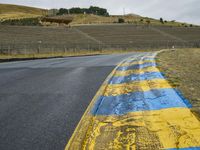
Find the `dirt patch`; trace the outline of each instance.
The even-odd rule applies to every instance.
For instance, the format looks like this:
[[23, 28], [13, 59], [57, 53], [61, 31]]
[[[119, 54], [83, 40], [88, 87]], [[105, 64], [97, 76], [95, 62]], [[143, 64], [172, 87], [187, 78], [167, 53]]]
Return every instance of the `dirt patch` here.
[[172, 85], [176, 88], [180, 90], [187, 99], [191, 102], [193, 106], [192, 110], [199, 118], [200, 116], [200, 49], [177, 49], [179, 50], [168, 51], [160, 53], [157, 57], [157, 61], [159, 66], [159, 69], [163, 72], [165, 76], [171, 84]]

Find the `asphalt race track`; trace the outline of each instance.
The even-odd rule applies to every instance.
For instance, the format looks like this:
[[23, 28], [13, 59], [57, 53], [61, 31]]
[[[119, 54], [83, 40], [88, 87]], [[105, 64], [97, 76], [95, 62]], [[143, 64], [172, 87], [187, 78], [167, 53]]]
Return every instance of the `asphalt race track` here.
[[[74, 130], [93, 97], [105, 79], [120, 61], [132, 55], [128, 54], [116, 54], [114, 55], [88, 56], [84, 57], [73, 57], [49, 59], [11, 62], [1, 63], [0, 66], [0, 150], [63, 150]], [[136, 52], [134, 56], [138, 56]]]

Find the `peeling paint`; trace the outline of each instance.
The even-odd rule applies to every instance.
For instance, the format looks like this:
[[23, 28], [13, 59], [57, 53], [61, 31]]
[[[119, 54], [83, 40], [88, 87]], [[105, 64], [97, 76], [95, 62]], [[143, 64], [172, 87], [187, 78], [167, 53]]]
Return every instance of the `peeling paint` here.
[[154, 58], [157, 53], [139, 53], [138, 55], [130, 57], [130, 58], [122, 62], [111, 74], [102, 86], [95, 97], [82, 118], [74, 133], [66, 147], [66, 150], [77, 150], [81, 149], [86, 150], [100, 150], [105, 149], [116, 150], [120, 149], [135, 150], [149, 150], [164, 149], [173, 150], [177, 149], [188, 150], [200, 149], [200, 122], [190, 110], [190, 106], [189, 102], [177, 93], [164, 78], [156, 67]]

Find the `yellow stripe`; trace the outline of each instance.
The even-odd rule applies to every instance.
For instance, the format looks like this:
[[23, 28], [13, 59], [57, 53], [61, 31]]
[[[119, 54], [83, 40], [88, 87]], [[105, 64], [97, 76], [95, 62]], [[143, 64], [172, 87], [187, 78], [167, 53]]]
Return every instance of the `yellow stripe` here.
[[143, 58], [155, 58], [155, 56], [146, 56]]
[[134, 81], [129, 83], [115, 84], [108, 84], [106, 89], [104, 93], [104, 96], [115, 96], [129, 93], [133, 92], [142, 91], [148, 91], [153, 89], [168, 88], [172, 88], [169, 84], [165, 79], [155, 79], [153, 80], [136, 81]]
[[70, 143], [68, 147], [69, 150], [82, 149], [84, 150], [89, 149], [93, 150], [104, 149], [156, 149], [179, 148], [196, 147], [200, 146], [200, 123], [190, 110], [186, 108], [170, 108], [168, 109], [153, 111], [138, 112], [130, 113], [126, 115], [122, 116], [99, 116], [93, 117], [89, 115], [85, 116], [81, 123], [81, 126]]
[[116, 71], [114, 75], [115, 76], [128, 76], [132, 74], [142, 74], [146, 72], [159, 72], [159, 70], [155, 67], [146, 67], [148, 68], [138, 69], [123, 71]]
[[152, 63], [156, 61], [154, 60], [145, 60], [141, 61], [138, 61], [130, 63], [124, 63], [120, 66], [126, 66], [137, 65], [141, 65], [145, 63]]

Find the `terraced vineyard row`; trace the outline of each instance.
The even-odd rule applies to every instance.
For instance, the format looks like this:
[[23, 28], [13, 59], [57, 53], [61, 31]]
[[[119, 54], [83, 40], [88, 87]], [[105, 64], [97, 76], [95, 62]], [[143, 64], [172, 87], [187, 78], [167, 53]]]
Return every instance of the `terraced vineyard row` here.
[[115, 26], [86, 26], [78, 27], [78, 29], [101, 41], [107, 45], [111, 45], [111, 47], [118, 46], [118, 47], [127, 48], [167, 48], [172, 46], [179, 47], [193, 47], [200, 46], [200, 28], [196, 28], [174, 27], [168, 27], [154, 26], [154, 27], [127, 25], [117, 25]]
[[144, 49], [169, 48], [173, 46], [178, 47], [200, 47], [200, 28], [196, 27], [192, 28], [178, 27], [167, 27], [155, 26], [153, 27], [149, 26], [121, 25], [94, 25], [92, 26], [82, 26], [70, 28], [58, 27], [39, 27], [5, 26], [0, 26], [0, 52], [3, 53], [20, 54], [29, 53], [47, 53], [76, 51], [87, 50], [115, 49]]

